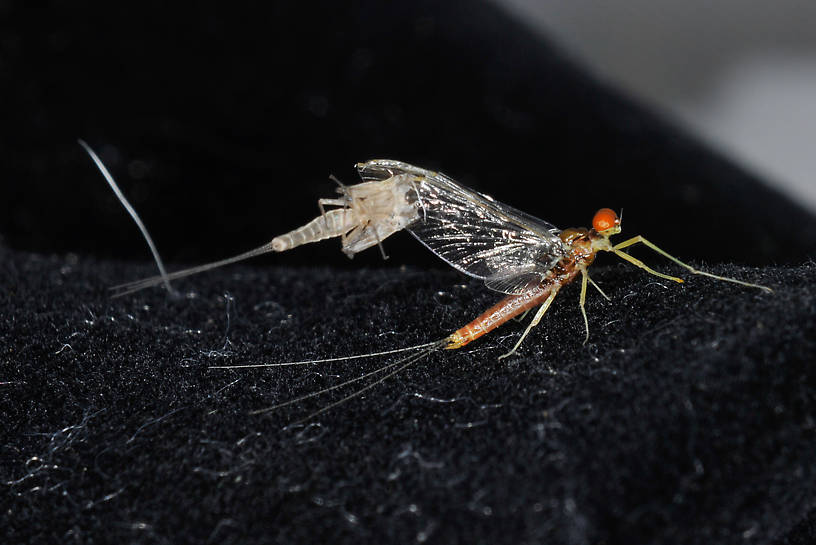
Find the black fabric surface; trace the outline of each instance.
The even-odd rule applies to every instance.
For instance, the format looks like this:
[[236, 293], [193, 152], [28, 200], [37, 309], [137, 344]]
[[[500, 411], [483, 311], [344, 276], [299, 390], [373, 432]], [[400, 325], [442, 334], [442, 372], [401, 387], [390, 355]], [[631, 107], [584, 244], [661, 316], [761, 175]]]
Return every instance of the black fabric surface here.
[[[546, 41], [484, 2], [449, 2], [269, 4], [264, 9], [199, 4], [195, 10], [155, 5], [2, 4], [0, 174], [0, 542], [7, 543], [362, 543], [813, 543], [816, 499], [813, 254], [816, 249], [816, 218], [652, 112], [593, 79]], [[432, 168], [562, 227], [586, 225], [598, 207], [626, 208], [621, 238], [641, 233], [671, 252], [713, 272], [771, 285], [774, 295], [694, 276], [678, 287], [605, 256], [591, 270], [613, 301], [589, 291], [591, 338], [585, 346], [576, 286], [566, 288], [515, 357], [497, 362], [524, 328], [513, 322], [463, 350], [436, 353], [357, 398], [301, 424], [293, 423], [352, 392], [351, 388], [258, 416], [249, 412], [342, 382], [397, 360], [398, 356], [261, 370], [211, 370], [211, 366], [292, 361], [398, 348], [441, 338], [497, 301], [500, 296], [448, 269], [404, 232], [386, 240], [387, 262], [374, 249], [348, 261], [334, 240], [179, 282], [184, 298], [172, 298], [159, 288], [111, 301], [107, 286], [155, 274], [142, 239], [77, 143], [80, 136], [97, 149], [142, 215], [173, 269], [235, 254], [316, 217], [316, 198], [333, 196], [328, 172], [354, 184], [353, 162], [385, 156]], [[647, 259], [662, 270], [689, 277], [658, 259]]]
[[816, 267], [764, 268], [711, 267], [714, 272], [737, 275], [774, 286], [773, 296], [697, 277], [683, 286], [667, 285], [627, 266], [599, 266], [594, 275], [613, 300], [608, 303], [592, 292], [588, 306], [592, 336], [585, 346], [575, 286], [566, 289], [515, 358], [497, 362], [523, 328], [516, 322], [463, 350], [435, 354], [367, 393], [303, 424], [286, 426], [343, 396], [341, 392], [254, 417], [247, 412], [358, 376], [396, 357], [264, 370], [217, 370], [209, 366], [266, 363], [333, 356], [412, 345], [441, 337], [497, 300], [494, 293], [451, 272], [306, 269], [239, 267], [183, 284], [188, 297], [172, 300], [159, 289], [110, 302], [101, 286], [152, 269], [92, 260], [7, 252], [3, 253], [4, 307], [18, 310], [3, 317], [3, 409], [7, 424], [3, 439], [5, 543], [101, 541], [259, 543], [277, 542], [658, 543], [771, 543], [804, 517], [816, 499], [813, 410], [816, 406], [816, 324], [814, 318]]

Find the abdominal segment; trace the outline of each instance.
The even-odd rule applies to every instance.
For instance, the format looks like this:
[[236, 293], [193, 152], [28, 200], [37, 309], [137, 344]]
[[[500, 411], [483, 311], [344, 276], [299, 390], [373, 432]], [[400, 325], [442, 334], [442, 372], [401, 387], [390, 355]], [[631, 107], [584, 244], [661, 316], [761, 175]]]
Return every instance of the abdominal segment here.
[[448, 349], [457, 349], [467, 344], [498, 327], [512, 318], [544, 302], [556, 287], [555, 283], [547, 281], [534, 285], [520, 294], [509, 295], [475, 319], [452, 334], [447, 338], [448, 344], [444, 347]]

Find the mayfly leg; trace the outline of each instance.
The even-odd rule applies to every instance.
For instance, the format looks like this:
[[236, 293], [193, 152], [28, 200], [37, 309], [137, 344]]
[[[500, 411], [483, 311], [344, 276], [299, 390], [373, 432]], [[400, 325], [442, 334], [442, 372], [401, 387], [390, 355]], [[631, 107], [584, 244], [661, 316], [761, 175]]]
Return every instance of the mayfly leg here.
[[598, 284], [593, 281], [591, 277], [590, 278], [587, 272], [586, 275], [588, 281], [607, 301], [611, 301], [611, 298], [602, 290]]
[[520, 346], [533, 327], [537, 326], [540, 321], [549, 308], [558, 292], [558, 289], [553, 289], [538, 311], [521, 336], [511, 350], [503, 355], [499, 356], [499, 360], [506, 358], [514, 354]]
[[601, 295], [609, 301], [610, 297], [592, 280], [585, 268], [581, 268], [582, 279], [579, 300], [579, 306], [584, 322], [586, 335], [583, 344], [587, 343], [590, 335], [588, 319], [585, 307], [587, 287], [588, 283], [592, 285]]
[[588, 320], [585, 308], [587, 285], [589, 278], [589, 276], [585, 269], [581, 269], [582, 276], [581, 287], [580, 291], [579, 302], [579, 306], [585, 325], [586, 335], [583, 344], [586, 344], [589, 338], [589, 327]]
[[704, 271], [699, 270], [687, 264], [663, 250], [642, 236], [638, 235], [613, 246], [612, 250], [615, 254], [654, 275], [683, 283], [681, 279], [661, 274], [654, 271], [640, 261], [621, 251], [623, 249], [638, 243], [642, 243], [654, 251], [688, 270], [692, 273], [698, 275], [706, 276], [717, 280], [729, 282], [749, 287], [761, 289], [769, 293], [773, 293], [772, 289], [761, 285], [745, 282], [737, 279], [715, 275]]
[[638, 259], [620, 250], [613, 247], [612, 251], [621, 258], [644, 270], [653, 275], [661, 278], [679, 283], [684, 283], [683, 279], [658, 272], [648, 266]]

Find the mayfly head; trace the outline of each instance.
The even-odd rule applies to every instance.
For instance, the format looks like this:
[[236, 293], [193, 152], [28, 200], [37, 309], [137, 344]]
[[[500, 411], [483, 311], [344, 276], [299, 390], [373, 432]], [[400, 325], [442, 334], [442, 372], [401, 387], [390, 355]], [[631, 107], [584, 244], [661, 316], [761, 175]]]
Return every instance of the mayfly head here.
[[621, 219], [611, 208], [602, 208], [595, 213], [592, 222], [592, 227], [597, 233], [605, 237], [617, 234], [621, 232]]

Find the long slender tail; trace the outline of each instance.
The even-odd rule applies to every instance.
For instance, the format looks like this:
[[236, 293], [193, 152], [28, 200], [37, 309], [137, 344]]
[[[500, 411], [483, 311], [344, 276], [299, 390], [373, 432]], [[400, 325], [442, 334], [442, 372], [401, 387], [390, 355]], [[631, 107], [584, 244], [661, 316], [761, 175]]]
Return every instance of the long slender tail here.
[[[439, 345], [444, 344], [443, 341], [434, 341], [432, 342], [401, 348], [355, 355], [319, 359], [263, 364], [246, 364], [236, 365], [210, 366], [209, 369], [238, 369], [279, 367], [309, 365], [320, 363], [336, 362], [375, 357], [418, 350], [433, 347], [439, 347]], [[445, 342], [449, 339], [446, 337]]]
[[324, 389], [314, 392], [262, 409], [251, 411], [251, 415], [263, 414], [331, 392], [384, 373], [387, 373], [337, 401], [331, 403], [292, 424], [300, 423], [311, 419], [346, 402], [359, 396], [433, 353], [443, 348], [446, 341], [437, 341], [431, 345], [405, 357], [354, 378]]
[[322, 395], [371, 378], [371, 382], [339, 400], [327, 405], [297, 422], [302, 422], [329, 410], [358, 396], [367, 391], [415, 363], [435, 352], [444, 348], [448, 341], [447, 336], [445, 339], [403, 348], [388, 350], [356, 355], [322, 359], [268, 364], [261, 364], [226, 366], [213, 366], [209, 368], [218, 369], [237, 369], [290, 366], [295, 365], [305, 365], [373, 357], [405, 352], [414, 352], [362, 375], [323, 389], [288, 400], [266, 408], [256, 410], [249, 413], [254, 415], [266, 413]]
[[173, 280], [202, 272], [219, 267], [248, 259], [260, 255], [274, 251], [273, 244], [274, 243], [270, 242], [262, 246], [235, 256], [221, 260], [182, 270], [167, 274], [163, 276], [159, 275], [135, 281], [117, 285], [110, 288], [113, 292], [112, 297], [120, 297], [143, 289], [161, 284], [169, 280]]
[[116, 183], [114, 179], [101, 160], [89, 145], [83, 139], [78, 139], [78, 143], [84, 148], [96, 165], [120, 202], [130, 215], [139, 228], [149, 247], [160, 272], [158, 283], [164, 283], [166, 288], [169, 292], [173, 291], [169, 283], [169, 278], [163, 263], [156, 247], [147, 229], [135, 209], [126, 198]]
[[[428, 348], [416, 354], [413, 354], [377, 370], [377, 373], [392, 370], [375, 381], [336, 401], [327, 405], [303, 418], [293, 424], [302, 423], [343, 404], [361, 395], [365, 392], [377, 386], [396, 375], [415, 363], [425, 358], [438, 349]], [[266, 411], [262, 410], [261, 413]]]
[[352, 229], [353, 213], [350, 209], [337, 209], [329, 211], [301, 227], [290, 232], [275, 238], [267, 244], [241, 254], [221, 260], [178, 271], [168, 274], [162, 270], [162, 275], [155, 276], [114, 286], [110, 289], [114, 292], [111, 297], [120, 297], [150, 287], [164, 283], [169, 287], [169, 280], [177, 279], [241, 261], [270, 252], [282, 252], [303, 244], [337, 236]]

